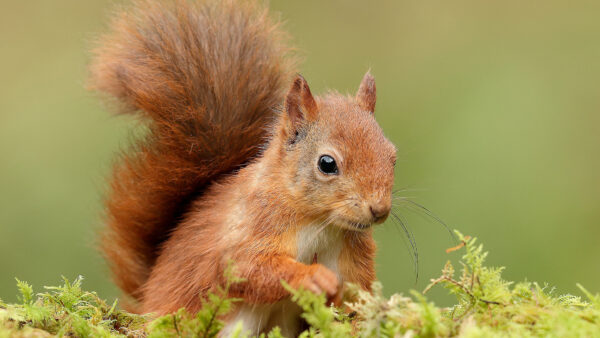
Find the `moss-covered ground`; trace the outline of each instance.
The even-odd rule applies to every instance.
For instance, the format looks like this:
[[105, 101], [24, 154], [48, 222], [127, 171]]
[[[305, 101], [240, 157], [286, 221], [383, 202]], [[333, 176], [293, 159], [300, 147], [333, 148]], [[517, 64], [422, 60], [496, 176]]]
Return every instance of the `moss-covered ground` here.
[[[450, 261], [443, 267], [442, 272], [423, 292], [411, 291], [409, 295], [395, 294], [388, 298], [382, 296], [380, 283], [374, 283], [372, 294], [350, 287], [348, 297], [354, 301], [345, 303], [343, 309], [326, 306], [324, 296], [317, 296], [301, 290], [291, 290], [294, 299], [304, 310], [304, 318], [311, 327], [301, 334], [305, 337], [456, 337], [600, 337], [600, 295], [591, 293], [578, 284], [586, 299], [575, 296], [559, 294], [549, 286], [527, 281], [515, 283], [502, 279], [502, 268], [489, 267], [484, 264], [487, 254], [474, 238], [457, 233], [461, 244], [447, 251], [463, 250], [464, 254], [458, 263], [459, 272]], [[73, 281], [65, 279], [63, 285], [58, 287], [45, 287], [45, 292], [37, 294], [27, 282], [17, 281], [20, 297], [19, 304], [6, 304], [0, 301], [0, 337], [40, 337], [63, 336], [88, 337], [115, 337], [119, 336], [140, 337], [216, 337], [223, 326], [220, 317], [229, 311], [236, 299], [226, 299], [228, 285], [207, 297], [202, 310], [194, 314], [182, 309], [175, 314], [156, 318], [149, 315], [144, 316], [128, 313], [119, 309], [117, 302], [107, 303], [95, 293], [83, 290], [81, 276]], [[434, 287], [443, 287], [457, 298], [452, 307], [439, 307], [427, 300], [427, 291]], [[233, 336], [248, 337], [239, 325]], [[276, 328], [267, 337], [281, 337]], [[230, 283], [238, 282], [234, 273], [230, 272]]]

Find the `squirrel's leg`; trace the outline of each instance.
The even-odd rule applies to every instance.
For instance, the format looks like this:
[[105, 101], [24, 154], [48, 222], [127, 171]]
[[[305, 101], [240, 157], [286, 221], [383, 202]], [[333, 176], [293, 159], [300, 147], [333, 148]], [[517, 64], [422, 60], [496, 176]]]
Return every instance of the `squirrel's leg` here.
[[299, 262], [289, 256], [280, 254], [262, 255], [243, 260], [237, 260], [236, 268], [245, 281], [232, 286], [230, 290], [230, 296], [243, 298], [246, 302], [258, 304], [274, 303], [290, 295], [281, 284], [282, 279], [294, 288], [302, 287], [315, 293], [325, 293], [331, 297], [337, 293], [339, 285], [338, 277], [330, 270], [320, 264], [307, 265]]
[[280, 281], [284, 281], [294, 288], [302, 287], [316, 293], [325, 293], [330, 297], [337, 293], [339, 284], [337, 276], [331, 271], [320, 264], [307, 265], [299, 262], [289, 256], [282, 254], [263, 254], [253, 257], [236, 257], [236, 269], [240, 277], [244, 278], [244, 282], [236, 283], [230, 287], [230, 297], [244, 298], [244, 303], [239, 305], [236, 311], [232, 313], [224, 330], [225, 336], [230, 333], [238, 322], [242, 322], [243, 330], [256, 335], [275, 326], [280, 327], [285, 336], [298, 336], [301, 326], [299, 319], [302, 310], [288, 299], [289, 294]]

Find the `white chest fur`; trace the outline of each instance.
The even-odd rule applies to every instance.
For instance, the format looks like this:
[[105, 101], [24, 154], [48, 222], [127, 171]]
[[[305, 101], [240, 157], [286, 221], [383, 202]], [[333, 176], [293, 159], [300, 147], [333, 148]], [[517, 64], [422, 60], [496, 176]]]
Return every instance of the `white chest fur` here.
[[303, 227], [297, 234], [297, 253], [296, 257], [297, 261], [306, 264], [312, 264], [316, 254], [317, 262], [325, 266], [337, 274], [340, 279], [338, 264], [339, 257], [343, 244], [343, 235], [342, 230], [332, 225], [327, 225], [311, 224]]

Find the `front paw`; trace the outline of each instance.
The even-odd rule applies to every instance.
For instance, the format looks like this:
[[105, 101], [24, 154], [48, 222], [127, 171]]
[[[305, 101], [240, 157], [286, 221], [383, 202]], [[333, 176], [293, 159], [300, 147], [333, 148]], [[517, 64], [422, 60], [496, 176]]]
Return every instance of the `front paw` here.
[[306, 289], [316, 294], [320, 294], [325, 293], [330, 298], [331, 298], [338, 294], [339, 285], [339, 281], [336, 274], [321, 264], [314, 264], [310, 266], [310, 270], [300, 281], [298, 286]]

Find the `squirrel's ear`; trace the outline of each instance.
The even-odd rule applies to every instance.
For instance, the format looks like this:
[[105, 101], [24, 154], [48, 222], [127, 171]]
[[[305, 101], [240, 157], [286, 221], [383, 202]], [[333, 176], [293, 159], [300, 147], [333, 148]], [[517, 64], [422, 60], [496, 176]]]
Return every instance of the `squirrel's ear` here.
[[285, 102], [285, 108], [292, 126], [295, 130], [300, 125], [306, 121], [314, 121], [317, 117], [317, 105], [311, 93], [308, 85], [305, 79], [298, 73], [287, 95]]
[[364, 110], [369, 112], [374, 113], [376, 102], [376, 89], [375, 80], [368, 70], [364, 76], [356, 95], [356, 99], [360, 107]]

